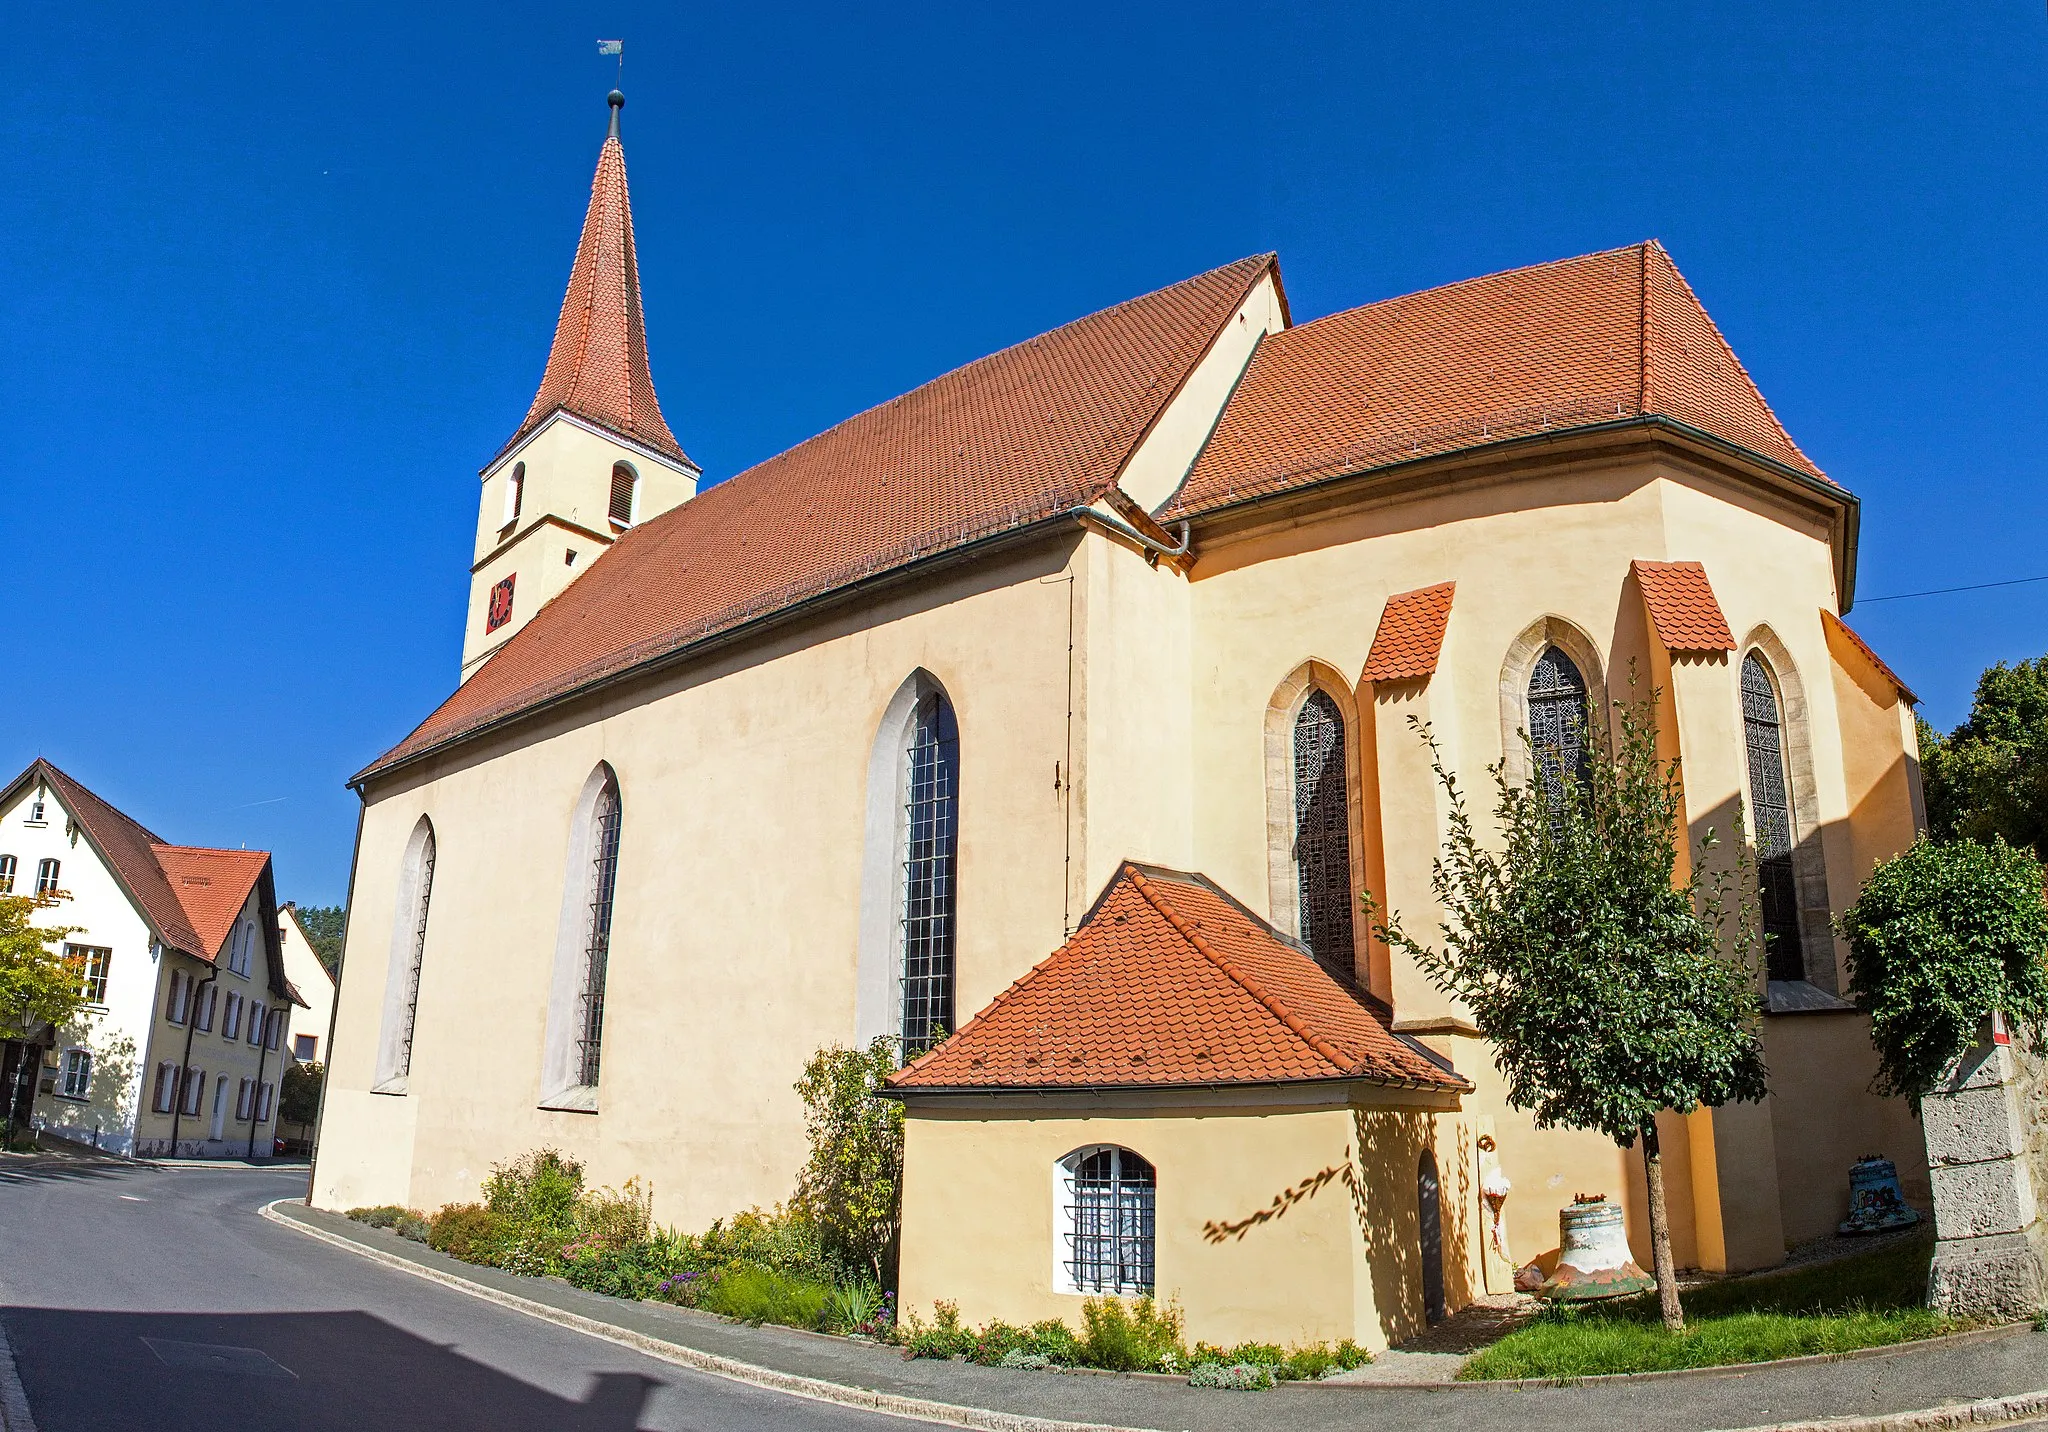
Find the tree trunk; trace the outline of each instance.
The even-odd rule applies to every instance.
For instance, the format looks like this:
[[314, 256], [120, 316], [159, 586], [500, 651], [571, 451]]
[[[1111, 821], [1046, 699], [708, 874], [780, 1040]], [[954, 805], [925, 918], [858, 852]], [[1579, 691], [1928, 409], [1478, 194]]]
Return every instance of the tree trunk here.
[[1672, 1253], [1659, 1138], [1655, 1124], [1652, 1120], [1640, 1130], [1645, 1170], [1654, 1273], [1658, 1288], [1663, 1325], [1668, 1332], [1677, 1333], [1683, 1331], [1684, 1323]]

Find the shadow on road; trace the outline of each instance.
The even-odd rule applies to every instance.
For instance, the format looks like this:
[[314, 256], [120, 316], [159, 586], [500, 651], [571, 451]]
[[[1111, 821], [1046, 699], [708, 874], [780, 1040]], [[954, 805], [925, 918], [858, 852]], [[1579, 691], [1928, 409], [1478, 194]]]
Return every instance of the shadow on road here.
[[219, 1432], [234, 1428], [329, 1428], [360, 1432], [384, 1428], [527, 1428], [574, 1432], [634, 1432], [658, 1381], [633, 1373], [595, 1373], [580, 1400], [571, 1400], [362, 1312], [225, 1314], [108, 1312], [13, 1306], [1, 1311], [31, 1406], [44, 1432], [81, 1428], [150, 1428], [154, 1432]]

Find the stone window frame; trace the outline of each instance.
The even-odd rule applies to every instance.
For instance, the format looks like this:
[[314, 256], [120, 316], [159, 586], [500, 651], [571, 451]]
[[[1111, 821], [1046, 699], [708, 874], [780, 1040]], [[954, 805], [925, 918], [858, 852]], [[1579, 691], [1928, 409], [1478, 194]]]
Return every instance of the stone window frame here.
[[[438, 837], [431, 818], [423, 812], [414, 824], [402, 853], [382, 1005], [372, 1093], [403, 1096], [409, 1091], [410, 1047], [417, 1026], [417, 970], [423, 970], [425, 920], [431, 918], [431, 849], [438, 860]], [[234, 1013], [223, 1020], [223, 1038], [234, 1039], [240, 1034], [240, 1005], [234, 1005]], [[231, 992], [231, 1005], [238, 997]]]
[[[546, 1013], [538, 1107], [559, 1112], [598, 1113], [598, 1086], [582, 1083], [583, 994], [591, 943], [598, 826], [597, 811], [601, 796], [609, 789], [623, 809], [623, 782], [609, 761], [599, 760], [586, 778], [571, 810], [562, 895]], [[616, 873], [613, 928], [616, 932]], [[615, 951], [607, 947], [607, 962]]]
[[1556, 646], [1574, 663], [1586, 685], [1590, 733], [1605, 731], [1610, 723], [1606, 666], [1592, 637], [1575, 623], [1554, 614], [1545, 614], [1526, 627], [1511, 641], [1501, 664], [1498, 691], [1504, 773], [1513, 786], [1525, 786], [1533, 777], [1527, 734], [1529, 727], [1528, 688], [1537, 660], [1548, 647]]
[[[1811, 737], [1810, 708], [1803, 680], [1789, 650], [1768, 624], [1758, 624], [1739, 642], [1731, 667], [1737, 678], [1729, 684], [1737, 737], [1745, 735], [1739, 675], [1748, 656], [1756, 654], [1773, 686], [1779, 705], [1781, 753], [1786, 766], [1793, 840], [1792, 859], [1806, 981], [1827, 993], [1841, 994], [1842, 984], [1832, 924], [1828, 874], [1818, 813], [1819, 796]], [[1749, 787], [1746, 748], [1741, 763], [1746, 838], [1754, 849], [1755, 835], [1747, 816], [1754, 803]]]
[[1293, 738], [1296, 721], [1312, 692], [1320, 690], [1334, 702], [1345, 727], [1346, 796], [1353, 909], [1353, 979], [1365, 987], [1370, 966], [1370, 922], [1356, 902], [1369, 887], [1364, 834], [1363, 722], [1356, 693], [1334, 665], [1312, 657], [1298, 665], [1271, 693], [1264, 718], [1264, 761], [1267, 802], [1267, 857], [1270, 924], [1284, 935], [1300, 942], [1300, 888], [1294, 850], [1296, 833]]

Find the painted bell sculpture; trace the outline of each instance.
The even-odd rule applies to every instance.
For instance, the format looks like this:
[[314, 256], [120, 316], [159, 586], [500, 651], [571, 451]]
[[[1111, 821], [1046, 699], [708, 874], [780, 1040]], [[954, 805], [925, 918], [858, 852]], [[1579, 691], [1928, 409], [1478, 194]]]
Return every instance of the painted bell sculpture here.
[[1893, 1160], [1873, 1154], [1860, 1159], [1850, 1170], [1850, 1202], [1848, 1218], [1837, 1226], [1841, 1235], [1871, 1234], [1904, 1228], [1919, 1223], [1921, 1215], [1904, 1201]]
[[1579, 1195], [1571, 1206], [1560, 1211], [1560, 1252], [1555, 1272], [1538, 1289], [1539, 1296], [1558, 1302], [1586, 1301], [1635, 1294], [1654, 1288], [1654, 1280], [1631, 1260], [1621, 1205], [1607, 1202], [1604, 1195]]

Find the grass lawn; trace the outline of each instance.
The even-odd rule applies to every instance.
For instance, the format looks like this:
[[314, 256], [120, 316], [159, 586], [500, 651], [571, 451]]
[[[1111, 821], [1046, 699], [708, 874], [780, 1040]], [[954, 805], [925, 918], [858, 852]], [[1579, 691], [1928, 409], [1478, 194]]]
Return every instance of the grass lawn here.
[[1457, 1374], [1461, 1380], [1580, 1376], [1716, 1366], [1888, 1345], [1960, 1330], [1963, 1324], [1922, 1307], [1933, 1244], [1916, 1238], [1833, 1263], [1707, 1285], [1683, 1294], [1687, 1331], [1674, 1337], [1662, 1330], [1655, 1294], [1589, 1307], [1548, 1309], [1532, 1323], [1472, 1357]]

